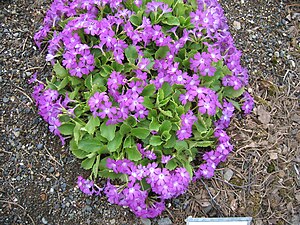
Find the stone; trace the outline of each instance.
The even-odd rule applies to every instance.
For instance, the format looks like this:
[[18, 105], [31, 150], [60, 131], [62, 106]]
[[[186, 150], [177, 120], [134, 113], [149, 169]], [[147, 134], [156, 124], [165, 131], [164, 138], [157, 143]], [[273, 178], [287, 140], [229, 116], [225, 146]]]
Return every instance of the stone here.
[[166, 218], [162, 218], [158, 220], [158, 225], [172, 225], [173, 224], [169, 217], [164, 217]]
[[4, 104], [5, 103], [9, 102], [9, 98], [5, 97], [3, 99]]
[[145, 225], [151, 225], [151, 223], [150, 219], [145, 218], [141, 218], [141, 222]]
[[48, 222], [43, 216], [42, 221], [43, 224], [48, 224]]
[[233, 26], [236, 30], [240, 30], [241, 28], [241, 23], [237, 21], [235, 21], [233, 22]]

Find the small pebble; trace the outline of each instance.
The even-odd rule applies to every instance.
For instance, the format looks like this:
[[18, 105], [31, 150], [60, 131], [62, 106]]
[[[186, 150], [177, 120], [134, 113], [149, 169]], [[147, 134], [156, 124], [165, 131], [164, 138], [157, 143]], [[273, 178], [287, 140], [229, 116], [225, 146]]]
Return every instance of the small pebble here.
[[162, 218], [158, 220], [158, 225], [172, 225], [173, 224], [169, 217], [164, 217], [166, 218]]
[[141, 221], [144, 225], [151, 225], [151, 223], [150, 219], [144, 218], [142, 218]]
[[43, 224], [48, 224], [48, 222], [43, 216], [42, 221]]
[[55, 171], [54, 167], [50, 167], [50, 170], [49, 168], [48, 173], [53, 173]]
[[234, 20], [233, 25], [236, 30], [240, 30], [241, 28], [241, 23], [237, 21], [235, 21]]
[[3, 99], [4, 104], [5, 102], [6, 104], [9, 100], [9, 98], [5, 97]]
[[292, 60], [288, 61], [290, 62], [291, 66], [295, 68], [296, 66], [294, 61]]
[[37, 144], [37, 149], [41, 150], [43, 148], [43, 144]]

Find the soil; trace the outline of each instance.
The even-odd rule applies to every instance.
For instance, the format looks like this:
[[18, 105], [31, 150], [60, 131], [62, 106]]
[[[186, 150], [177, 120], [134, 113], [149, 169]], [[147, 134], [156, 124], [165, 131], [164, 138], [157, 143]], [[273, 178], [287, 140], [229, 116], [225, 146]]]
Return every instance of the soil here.
[[236, 148], [226, 163], [220, 165], [214, 178], [193, 183], [187, 193], [167, 203], [167, 209], [159, 218], [148, 220], [139, 220], [128, 209], [109, 204], [104, 197], [89, 197], [82, 194], [76, 186], [77, 174], [87, 174], [80, 166], [80, 162], [70, 155], [67, 145], [61, 146], [60, 141], [49, 132], [46, 123], [39, 117], [31, 96], [32, 88], [27, 81], [33, 73], [39, 71], [46, 77], [50, 75], [50, 67], [44, 62], [45, 55], [35, 47], [32, 37], [39, 27], [50, 2], [49, 0], [0, 0], [0, 149], [0, 224], [8, 225], [19, 224], [50, 224], [54, 225], [97, 224], [185, 224], [184, 220], [189, 216], [196, 217], [229, 217], [246, 216], [253, 217], [253, 224], [300, 224], [300, 111], [299, 107], [300, 79], [300, 40], [299, 36], [300, 4], [296, 1], [262, 0], [220, 0], [237, 47], [243, 51], [242, 64], [248, 68], [251, 81], [248, 90], [254, 97], [256, 105], [253, 114], [242, 118], [237, 116], [229, 130]]

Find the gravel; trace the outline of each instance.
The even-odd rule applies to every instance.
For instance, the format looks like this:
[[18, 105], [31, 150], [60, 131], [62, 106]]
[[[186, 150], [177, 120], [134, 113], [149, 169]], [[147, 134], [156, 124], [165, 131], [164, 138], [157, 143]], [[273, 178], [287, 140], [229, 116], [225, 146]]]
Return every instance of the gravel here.
[[[191, 185], [190, 192], [168, 202], [168, 209], [172, 216], [166, 212], [159, 218], [148, 220], [139, 220], [128, 209], [109, 204], [104, 197], [93, 197], [83, 195], [75, 185], [78, 174], [87, 175], [85, 171], [80, 168], [80, 162], [72, 157], [67, 146], [61, 146], [59, 140], [49, 133], [47, 126], [38, 115], [34, 104], [30, 96], [32, 90], [27, 81], [35, 71], [42, 71], [44, 78], [49, 77], [51, 73], [49, 67], [45, 66], [44, 53], [39, 52], [32, 41], [32, 36], [39, 26], [50, 1], [46, 0], [16, 0], [6, 1], [0, 0], [0, 141], [0, 224], [6, 225], [19, 224], [46, 224], [50, 225], [97, 224], [143, 224], [147, 225], [154, 224], [164, 225], [169, 224], [184, 224], [184, 220], [188, 215], [205, 216], [252, 216], [250, 211], [233, 210], [225, 211], [233, 205], [225, 196], [233, 194], [225, 191], [219, 194], [219, 205], [227, 205], [221, 209], [212, 201], [201, 183]], [[286, 6], [297, 3], [276, 0], [238, 1], [220, 0], [229, 22], [233, 36], [238, 47], [244, 52], [242, 62], [248, 69], [251, 76], [252, 92], [260, 90], [256, 85], [258, 80], [269, 81], [276, 84], [280, 87], [289, 87], [288, 92], [295, 98], [299, 98], [299, 68], [298, 64], [299, 60], [299, 34], [299, 8]], [[254, 217], [261, 218], [268, 217], [274, 224], [278, 224], [276, 215], [283, 215], [287, 210], [277, 211], [273, 216], [265, 206], [258, 214], [253, 213]], [[299, 121], [299, 114], [292, 114], [293, 122], [293, 136], [285, 136], [291, 144], [299, 135], [299, 129], [296, 125]], [[285, 219], [296, 225], [299, 220], [299, 215], [290, 213]], [[299, 205], [291, 200], [293, 212], [300, 212]], [[257, 224], [268, 224], [267, 220], [257, 219]], [[241, 198], [240, 206], [247, 205]], [[201, 195], [202, 191], [206, 194], [207, 200]], [[295, 199], [294, 195], [289, 195], [290, 199]], [[259, 83], [259, 87], [267, 83]], [[295, 171], [287, 173], [294, 175]], [[288, 123], [281, 121], [283, 125]]]

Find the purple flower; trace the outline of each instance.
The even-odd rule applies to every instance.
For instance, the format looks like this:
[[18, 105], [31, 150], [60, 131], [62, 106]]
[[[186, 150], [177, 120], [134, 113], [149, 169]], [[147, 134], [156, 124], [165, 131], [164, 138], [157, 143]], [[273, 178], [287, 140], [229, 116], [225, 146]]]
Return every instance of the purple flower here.
[[126, 81], [125, 77], [119, 72], [117, 72], [113, 71], [110, 76], [110, 78], [108, 78], [107, 84], [110, 89], [116, 89], [120, 86], [118, 85], [124, 85]]
[[245, 91], [243, 95], [243, 99], [244, 103], [243, 103], [242, 107], [241, 107], [245, 114], [250, 114], [252, 111], [254, 107], [254, 100], [252, 96], [247, 92]]
[[181, 129], [177, 131], [176, 130], [176, 135], [179, 140], [182, 140], [190, 138], [192, 136], [192, 132], [189, 130], [185, 129]]
[[101, 190], [102, 192], [103, 188], [100, 188], [95, 185], [94, 182], [83, 178], [82, 176], [79, 176], [77, 182], [77, 184], [79, 188], [84, 194], [91, 195], [101, 195]]
[[161, 161], [161, 163], [166, 164], [173, 158], [171, 155], [166, 155], [168, 156], [163, 155]]
[[32, 75], [31, 79], [28, 80], [28, 83], [31, 84], [37, 82], [37, 72], [36, 72]]
[[157, 12], [158, 10], [164, 3], [160, 2], [148, 2], [146, 6], [146, 8], [147, 8], [145, 12], [148, 13], [153, 12]]
[[138, 68], [141, 70], [145, 70], [148, 65], [150, 62], [150, 60], [146, 58], [142, 58], [139, 62], [138, 64]]
[[100, 111], [101, 109], [102, 111], [98, 113], [98, 116], [102, 119], [106, 118], [107, 117], [111, 119], [113, 119], [115, 114], [117, 114], [117, 110], [116, 107], [113, 107], [111, 102], [104, 102], [104, 104], [103, 104], [99, 107]]
[[117, 190], [116, 186], [111, 184], [109, 178], [106, 184], [106, 188], [105, 186], [104, 192], [107, 197], [109, 202], [112, 204], [118, 204], [120, 201], [120, 194], [118, 192], [118, 188]]
[[226, 142], [230, 140], [230, 138], [226, 133], [224, 130], [217, 129], [216, 131], [215, 129], [214, 136], [217, 137], [220, 143]]

